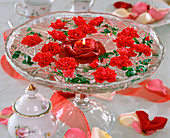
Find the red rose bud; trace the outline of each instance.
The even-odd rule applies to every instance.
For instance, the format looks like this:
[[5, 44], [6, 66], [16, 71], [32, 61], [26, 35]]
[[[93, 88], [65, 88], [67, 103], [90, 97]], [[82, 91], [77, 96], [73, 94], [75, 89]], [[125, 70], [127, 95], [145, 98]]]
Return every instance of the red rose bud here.
[[49, 52], [44, 53], [38, 52], [35, 56], [34, 58], [33, 56], [33, 61], [38, 62], [38, 64], [40, 67], [44, 67], [49, 65], [51, 62], [55, 62], [57, 60], [55, 59], [54, 59], [52, 54]]
[[59, 20], [56, 20], [56, 22], [51, 22], [51, 25], [48, 27], [52, 27], [54, 29], [67, 29], [69, 28], [65, 27], [66, 22], [62, 22], [61, 19], [57, 19]]
[[58, 43], [49, 42], [48, 44], [44, 44], [44, 45], [41, 50], [42, 54], [43, 53], [49, 52], [53, 55], [59, 54], [61, 49], [58, 44]]
[[104, 18], [101, 16], [95, 18], [91, 20], [90, 20], [88, 24], [96, 26], [98, 26], [103, 22]]
[[126, 27], [128, 28], [124, 28], [122, 31], [117, 34], [118, 38], [120, 36], [129, 36], [133, 38], [139, 38], [140, 37], [137, 32], [137, 31], [133, 29], [135, 28], [132, 28]]
[[106, 51], [103, 45], [98, 41], [96, 41], [92, 39], [85, 39], [85, 43], [83, 46], [83, 42], [82, 40], [76, 41], [75, 40], [69, 41], [64, 41], [61, 45], [61, 53], [59, 54], [60, 58], [67, 57], [71, 57], [75, 58], [76, 62], [81, 64], [85, 64], [90, 63], [94, 60], [98, 58], [98, 56], [104, 54]]
[[116, 46], [119, 48], [126, 47], [126, 46], [131, 47], [133, 47], [134, 42], [135, 42], [131, 36], [124, 36], [122, 35], [118, 37], [114, 40], [112, 41], [115, 42], [116, 42]]
[[95, 29], [95, 26], [87, 24], [85, 24], [78, 26], [78, 28], [77, 29], [82, 31], [86, 34], [90, 34], [97, 33], [97, 29]]
[[132, 7], [132, 4], [120, 1], [116, 2], [113, 4], [114, 7], [118, 9], [118, 8], [122, 8], [127, 9]]
[[78, 17], [74, 17], [72, 18], [77, 26], [81, 25], [86, 23], [86, 21], [83, 17], [79, 16]]
[[147, 41], [149, 41], [149, 36], [148, 36], [144, 39]]
[[76, 40], [81, 39], [87, 36], [86, 35], [82, 30], [76, 29], [72, 29], [74, 30], [69, 30], [68, 33], [69, 36], [68, 37], [69, 39], [73, 39]]
[[67, 69], [69, 70], [63, 70], [62, 72], [64, 76], [64, 77], [69, 78], [73, 78], [74, 76], [74, 71], [76, 70], [72, 69]]
[[91, 74], [94, 75], [95, 81], [101, 83], [105, 82], [103, 81], [111, 82], [115, 82], [116, 81], [116, 77], [117, 75], [114, 70], [112, 70], [109, 68], [99, 67], [99, 69], [98, 67], [96, 71]]
[[154, 131], [156, 132], [156, 130], [163, 129], [165, 126], [168, 120], [167, 118], [161, 117], [156, 117], [152, 120], [150, 122], [149, 117], [149, 116], [146, 112], [142, 111], [136, 111], [136, 114], [140, 122], [141, 128], [144, 134], [147, 134], [147, 132]]
[[92, 63], [89, 64], [90, 67], [95, 69], [96, 68], [99, 66], [99, 59], [95, 59]]
[[132, 60], [129, 60], [128, 56], [120, 56], [116, 57], [112, 57], [110, 61], [110, 66], [116, 66], [121, 69], [123, 67], [133, 66], [132, 65], [134, 64], [130, 61]]
[[150, 56], [151, 54], [152, 49], [148, 46], [144, 44], [134, 44], [134, 48], [136, 52], [144, 53], [145, 55], [146, 56]]
[[50, 34], [53, 38], [53, 39], [61, 41], [64, 41], [65, 40], [67, 36], [61, 31], [52, 30], [51, 32], [49, 31], [48, 30], [49, 36]]
[[62, 70], [75, 69], [75, 68], [78, 64], [76, 62], [74, 58], [70, 57], [67, 57], [63, 58], [57, 59], [59, 60], [55, 63], [56, 67], [57, 68]]
[[135, 53], [133, 48], [126, 48], [124, 47], [120, 49], [117, 49], [117, 52], [122, 56], [128, 56], [128, 58], [133, 57], [134, 57], [138, 54]]
[[34, 33], [33, 35], [27, 35], [26, 38], [25, 36], [21, 42], [21, 44], [27, 45], [31, 47], [35, 46], [36, 45], [37, 45], [43, 41], [38, 35], [39, 34]]

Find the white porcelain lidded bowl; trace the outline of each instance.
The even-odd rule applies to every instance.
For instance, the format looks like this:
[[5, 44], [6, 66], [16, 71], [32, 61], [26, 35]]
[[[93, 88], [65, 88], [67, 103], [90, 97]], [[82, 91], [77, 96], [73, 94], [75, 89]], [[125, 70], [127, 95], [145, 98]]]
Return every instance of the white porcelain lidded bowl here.
[[47, 99], [38, 93], [36, 92], [38, 91], [32, 84], [25, 90], [25, 94], [19, 98], [16, 102], [13, 103], [13, 108], [14, 112], [12, 116], [10, 118], [8, 122], [8, 130], [11, 136], [17, 138], [48, 138], [52, 137], [55, 133], [57, 129], [57, 121], [55, 117], [50, 111], [51, 111], [51, 104], [50, 100]]

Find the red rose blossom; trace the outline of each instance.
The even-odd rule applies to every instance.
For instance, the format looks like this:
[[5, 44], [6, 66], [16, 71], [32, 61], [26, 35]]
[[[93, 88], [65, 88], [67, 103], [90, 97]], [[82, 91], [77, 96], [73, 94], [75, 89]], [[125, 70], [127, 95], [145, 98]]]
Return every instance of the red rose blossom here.
[[150, 131], [155, 131], [159, 129], [163, 129], [165, 126], [168, 120], [167, 118], [161, 117], [156, 117], [152, 120], [150, 122], [149, 117], [149, 116], [146, 112], [142, 111], [136, 111], [136, 114], [140, 122], [141, 128], [144, 134], [148, 134], [146, 133]]
[[92, 63], [89, 64], [90, 67], [95, 69], [96, 68], [99, 66], [99, 59], [95, 59]]
[[64, 41], [65, 40], [67, 36], [61, 31], [52, 30], [51, 32], [49, 31], [48, 30], [49, 36], [50, 34], [53, 38], [53, 39], [61, 41]]
[[126, 67], [134, 65], [132, 63], [127, 56], [119, 56], [117, 57], [112, 57], [110, 61], [110, 66], [116, 66], [121, 69], [122, 67]]
[[92, 39], [85, 39], [85, 45], [82, 44], [83, 40], [74, 41], [76, 40], [65, 41], [60, 45], [61, 49], [61, 53], [59, 54], [60, 58], [67, 57], [71, 57], [75, 58], [76, 62], [79, 63], [83, 64], [90, 63], [94, 60], [98, 58], [98, 56], [104, 54], [106, 51], [103, 45], [98, 41], [96, 41]]
[[128, 58], [133, 57], [134, 57], [138, 54], [135, 53], [133, 48], [126, 48], [124, 47], [120, 49], [117, 49], [117, 51], [121, 56], [125, 56], [123, 55], [128, 56]]
[[78, 29], [81, 30], [86, 34], [90, 34], [97, 33], [97, 29], [95, 29], [95, 26], [87, 24], [85, 24], [78, 26], [77, 30]]
[[81, 39], [87, 36], [86, 35], [83, 31], [82, 31], [78, 29], [72, 29], [74, 30], [69, 30], [68, 33], [69, 36], [67, 37], [70, 39]]
[[147, 56], [150, 56], [151, 55], [151, 51], [152, 51], [150, 47], [144, 44], [134, 44], [134, 48], [136, 52], [144, 53], [146, 57]]
[[63, 70], [62, 72], [64, 76], [64, 77], [69, 78], [73, 78], [74, 77], [74, 73], [75, 69], [70, 69], [66, 70]]
[[114, 40], [112, 41], [117, 43], [117, 47], [120, 48], [128, 46], [129, 47], [133, 47], [134, 42], [135, 42], [132, 38], [131, 36], [123, 36], [123, 35], [118, 37]]
[[50, 52], [53, 56], [60, 53], [60, 49], [61, 49], [58, 44], [58, 43], [49, 42], [48, 44], [44, 44], [44, 45], [41, 50], [42, 53]]
[[67, 29], [69, 27], [65, 27], [66, 22], [62, 22], [61, 19], [57, 19], [59, 20], [56, 20], [56, 22], [51, 22], [51, 25], [48, 27], [52, 27], [54, 29]]
[[57, 68], [62, 70], [75, 69], [75, 67], [79, 64], [77, 63], [76, 63], [75, 59], [71, 57], [67, 57], [63, 58], [57, 59], [59, 60], [55, 63], [56, 67]]
[[44, 67], [49, 65], [51, 62], [55, 62], [57, 60], [55, 59], [54, 59], [52, 54], [49, 52], [44, 53], [38, 52], [35, 56], [34, 58], [33, 56], [33, 61], [38, 62], [38, 64], [40, 67]]
[[77, 26], [81, 25], [86, 23], [86, 21], [83, 17], [79, 16], [78, 17], [74, 17], [72, 18]]
[[104, 18], [101, 16], [95, 18], [91, 20], [90, 20], [88, 24], [96, 26], [98, 26], [103, 22]]
[[139, 38], [140, 37], [137, 32], [137, 31], [133, 29], [135, 28], [132, 28], [126, 27], [128, 28], [124, 28], [121, 33], [120, 31], [117, 35], [118, 37], [121, 36], [131, 36], [133, 38]]
[[98, 67], [96, 71], [91, 74], [94, 75], [95, 81], [101, 83], [102, 83], [106, 80], [108, 82], [115, 82], [116, 81], [116, 77], [117, 75], [114, 70], [112, 70], [109, 68], [99, 67], [99, 69]]
[[34, 33], [33, 35], [27, 35], [26, 38], [25, 36], [21, 42], [21, 44], [27, 45], [31, 47], [35, 46], [36, 45], [37, 45], [43, 41], [38, 35], [39, 34]]

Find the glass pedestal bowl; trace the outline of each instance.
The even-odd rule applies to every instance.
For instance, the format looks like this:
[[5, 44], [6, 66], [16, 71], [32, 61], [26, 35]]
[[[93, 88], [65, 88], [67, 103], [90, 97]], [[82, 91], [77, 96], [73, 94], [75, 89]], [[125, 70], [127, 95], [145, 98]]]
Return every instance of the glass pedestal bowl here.
[[[115, 118], [113, 113], [104, 106], [96, 102], [89, 99], [89, 95], [92, 94], [104, 93], [122, 90], [130, 86], [137, 84], [141, 82], [154, 73], [160, 64], [164, 54], [164, 48], [161, 42], [155, 32], [149, 27], [138, 23], [133, 21], [125, 20], [120, 19], [110, 14], [100, 13], [83, 13], [61, 12], [52, 12], [29, 21], [25, 23], [14, 29], [10, 36], [8, 38], [6, 42], [5, 51], [6, 57], [9, 62], [14, 69], [24, 77], [29, 80], [53, 89], [57, 90], [61, 90], [65, 92], [69, 92], [76, 93], [76, 97], [74, 99], [70, 99], [78, 108], [82, 110], [86, 117], [89, 123], [89, 127], [98, 127], [108, 132], [110, 130], [114, 123]], [[72, 19], [74, 15], [76, 17], [81, 16], [85, 19], [87, 23], [91, 20], [95, 18], [101, 16], [105, 19], [99, 23], [101, 24], [96, 25], [97, 33], [91, 33], [86, 35], [85, 39], [92, 39], [102, 44], [106, 50], [106, 54], [101, 55], [96, 58], [99, 58], [101, 62], [99, 66], [103, 66], [103, 69], [109, 68], [109, 70], [113, 70], [116, 75], [113, 81], [96, 82], [96, 79], [93, 74], [97, 70], [89, 66], [89, 63], [84, 64], [80, 64], [75, 68], [73, 76], [71, 78], [63, 76], [63, 69], [56, 67], [56, 64], [50, 63], [46, 66], [42, 67], [36, 62], [33, 59], [37, 53], [41, 51], [42, 47], [49, 42], [53, 42], [58, 43], [61, 48], [62, 41], [55, 40], [46, 32], [54, 30], [50, 26], [51, 22], [55, 22], [57, 19], [61, 19], [63, 23], [65, 21], [68, 28], [64, 29], [59, 29], [56, 31], [62, 31], [68, 38], [68, 30], [77, 28], [77, 27]], [[131, 66], [126, 67], [126, 66], [119, 67], [109, 65], [111, 58], [120, 56], [118, 50], [119, 49], [116, 44], [117, 43], [112, 41], [119, 37], [115, 34], [122, 32], [121, 31], [126, 28], [133, 28], [138, 33], [139, 37], [134, 39], [133, 37], [134, 45], [139, 45], [139, 42], [151, 47], [150, 54], [146, 56], [144, 53], [135, 51], [136, 56], [127, 58], [131, 61]], [[33, 36], [35, 32], [43, 41], [34, 46], [30, 46], [20, 43], [26, 36], [31, 35]], [[60, 59], [60, 56], [56, 55], [52, 57], [56, 59], [56, 60]], [[133, 31], [128, 34], [128, 35], [132, 35]], [[130, 47], [134, 50], [136, 48]], [[70, 109], [67, 111], [71, 113]], [[127, 48], [126, 46], [123, 48]]]

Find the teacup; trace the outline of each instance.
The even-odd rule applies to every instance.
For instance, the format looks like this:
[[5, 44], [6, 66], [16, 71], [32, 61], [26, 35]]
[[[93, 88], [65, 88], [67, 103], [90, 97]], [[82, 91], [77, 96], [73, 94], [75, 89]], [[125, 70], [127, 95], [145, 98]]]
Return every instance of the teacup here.
[[[23, 2], [21, 3], [16, 3], [14, 9], [17, 14], [28, 18], [33, 18], [37, 16], [39, 16], [43, 14], [48, 13], [51, 7], [53, 2], [55, 1], [53, 0], [23, 0]], [[22, 11], [20, 10], [23, 9]]]

